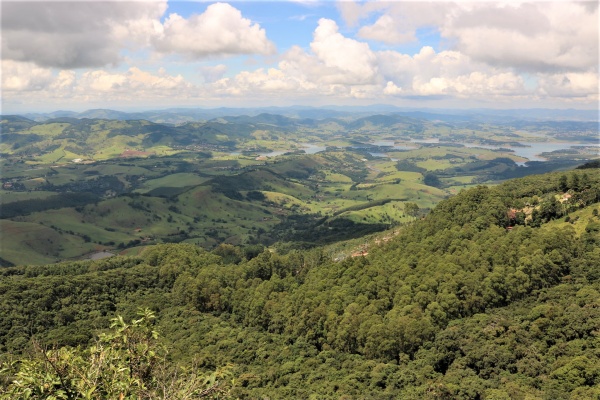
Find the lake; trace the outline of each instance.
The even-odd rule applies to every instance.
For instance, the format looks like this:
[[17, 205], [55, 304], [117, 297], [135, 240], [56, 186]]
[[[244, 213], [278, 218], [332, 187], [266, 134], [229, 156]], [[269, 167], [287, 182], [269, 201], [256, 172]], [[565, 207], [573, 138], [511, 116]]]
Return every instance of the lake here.
[[527, 159], [531, 161], [548, 161], [539, 155], [546, 152], [552, 152], [558, 150], [570, 149], [572, 146], [583, 145], [589, 146], [589, 144], [584, 144], [577, 142], [518, 142], [522, 145], [527, 147], [521, 147], [519, 146], [515, 147], [508, 145], [496, 146], [476, 144], [472, 143], [458, 142], [466, 147], [473, 148], [495, 149], [504, 148], [513, 150], [513, 154]]
[[[548, 161], [539, 155], [545, 152], [550, 152], [558, 150], [568, 149], [574, 146], [582, 145], [587, 146], [594, 145], [589, 143], [571, 142], [517, 142], [524, 146], [517, 146], [503, 145], [499, 146], [465, 142], [456, 142], [456, 144], [462, 145], [468, 148], [479, 148], [491, 150], [496, 150], [502, 148], [511, 149], [513, 154], [527, 159], [530, 161]], [[392, 148], [389, 151], [399, 150], [404, 151], [417, 149], [419, 144], [431, 144], [440, 143], [438, 138], [430, 139], [411, 139], [410, 142], [415, 143], [415, 146], [407, 145], [396, 145], [394, 140], [381, 140], [370, 142], [369, 145]], [[299, 149], [303, 150], [308, 154], [314, 154], [326, 150], [326, 146], [315, 143], [301, 143]], [[280, 150], [268, 152], [257, 152], [257, 156], [275, 157], [294, 150]], [[384, 152], [369, 152], [374, 157], [390, 157]], [[239, 151], [229, 153], [232, 155], [240, 155]], [[600, 144], [595, 144], [595, 146], [600, 146]]]
[[318, 152], [326, 150], [326, 146], [310, 143], [302, 143], [302, 149], [308, 154], [314, 154]]

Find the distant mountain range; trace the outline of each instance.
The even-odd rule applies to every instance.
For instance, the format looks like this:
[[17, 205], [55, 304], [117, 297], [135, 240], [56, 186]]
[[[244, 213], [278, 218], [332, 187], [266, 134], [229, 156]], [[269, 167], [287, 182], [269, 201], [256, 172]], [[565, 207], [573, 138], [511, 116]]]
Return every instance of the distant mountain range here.
[[80, 112], [66, 111], [62, 110], [49, 113], [29, 113], [20, 115], [40, 123], [51, 119], [68, 117], [80, 119], [145, 120], [158, 123], [177, 124], [189, 122], [201, 122], [224, 117], [239, 117], [239, 122], [244, 121], [244, 117], [255, 117], [261, 115], [271, 115], [272, 123], [277, 124], [277, 115], [297, 119], [311, 119], [320, 120], [334, 118], [350, 121], [374, 115], [394, 115], [434, 121], [451, 122], [485, 122], [497, 123], [521, 121], [580, 121], [599, 122], [599, 110], [551, 109], [430, 109], [403, 108], [387, 105], [373, 105], [364, 107], [354, 106], [337, 106], [315, 107], [297, 106], [283, 107], [239, 108], [176, 108], [135, 112], [128, 112], [106, 109], [93, 109]]

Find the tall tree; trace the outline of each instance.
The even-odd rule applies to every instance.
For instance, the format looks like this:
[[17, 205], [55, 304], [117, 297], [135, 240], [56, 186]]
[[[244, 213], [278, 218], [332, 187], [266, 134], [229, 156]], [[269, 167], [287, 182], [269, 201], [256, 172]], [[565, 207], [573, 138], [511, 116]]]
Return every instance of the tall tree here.
[[420, 212], [419, 206], [415, 203], [411, 202], [408, 202], [404, 204], [405, 214], [406, 212], [406, 214], [415, 218], [419, 215], [419, 210]]
[[567, 175], [564, 174], [560, 176], [558, 185], [558, 189], [563, 192], [566, 192], [569, 188]]

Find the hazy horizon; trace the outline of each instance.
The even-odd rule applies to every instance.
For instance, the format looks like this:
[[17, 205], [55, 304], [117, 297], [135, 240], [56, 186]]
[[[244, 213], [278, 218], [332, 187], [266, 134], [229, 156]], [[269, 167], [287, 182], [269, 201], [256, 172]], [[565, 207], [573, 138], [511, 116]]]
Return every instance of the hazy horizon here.
[[61, 112], [69, 112], [80, 113], [95, 110], [107, 110], [128, 113], [139, 113], [156, 111], [175, 110], [191, 110], [246, 109], [250, 110], [255, 109], [319, 109], [323, 110], [332, 109], [372, 109], [395, 108], [391, 112], [399, 111], [422, 112], [461, 112], [484, 111], [496, 112], [505, 111], [509, 112], [514, 111], [536, 110], [549, 111], [557, 110], [562, 111], [569, 111], [600, 112], [597, 108], [582, 108], [566, 107], [562, 108], [552, 107], [534, 107], [526, 108], [504, 107], [500, 108], [488, 107], [431, 107], [397, 106], [391, 104], [377, 103], [372, 104], [354, 105], [330, 104], [315, 106], [300, 104], [293, 104], [288, 106], [274, 105], [254, 106], [248, 105], [240, 107], [224, 105], [219, 106], [199, 105], [169, 105], [154, 107], [139, 107], [131, 105], [116, 107], [87, 107], [84, 105], [80, 107], [62, 108], [55, 108], [49, 107], [45, 109], [35, 110], [25, 110], [18, 112], [10, 113], [2, 112], [1, 115], [17, 114], [15, 115], [30, 114], [49, 114]]

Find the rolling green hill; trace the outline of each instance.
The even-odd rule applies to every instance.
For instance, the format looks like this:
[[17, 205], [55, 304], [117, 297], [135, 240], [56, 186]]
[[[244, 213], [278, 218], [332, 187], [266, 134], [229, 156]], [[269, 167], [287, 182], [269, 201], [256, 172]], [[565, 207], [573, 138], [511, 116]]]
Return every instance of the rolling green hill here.
[[[90, 163], [72, 163], [60, 166], [27, 168], [17, 164], [9, 165], [5, 173], [19, 190], [4, 190], [0, 215], [13, 225], [38, 224], [40, 229], [53, 230], [59, 242], [52, 252], [30, 246], [21, 246], [27, 241], [21, 236], [22, 229], [13, 231], [11, 248], [0, 247], [0, 257], [12, 264], [45, 263], [68, 258], [85, 256], [94, 252], [108, 250], [119, 252], [131, 246], [184, 241], [211, 248], [221, 243], [270, 245], [278, 241], [302, 241], [309, 246], [359, 236], [411, 220], [404, 212], [404, 201], [423, 194], [420, 207], [427, 208], [446, 196], [446, 192], [420, 184], [421, 175], [406, 176], [397, 171], [383, 175], [371, 173], [361, 155], [335, 151], [316, 155], [295, 154], [264, 162], [248, 158], [235, 160], [199, 158], [193, 152], [171, 157], [154, 157]], [[59, 243], [73, 235], [86, 239], [80, 243]], [[341, 229], [350, 225], [356, 229]]]
[[[416, 203], [422, 215], [457, 188], [471, 186], [456, 182], [461, 177], [454, 177], [451, 186], [433, 187], [426, 169], [406, 161], [396, 163], [390, 160], [364, 159], [362, 154], [332, 150], [312, 155], [297, 154], [275, 158], [266, 162], [249, 158], [236, 160], [199, 158], [193, 152], [170, 157], [154, 157], [101, 162], [29, 167], [13, 164], [4, 170], [18, 190], [4, 190], [0, 212], [5, 226], [23, 225], [24, 229], [11, 229], [11, 245], [0, 246], [0, 257], [8, 264], [47, 263], [59, 260], [79, 258], [101, 251], [120, 252], [129, 247], [167, 242], [190, 242], [210, 249], [221, 243], [271, 245], [277, 242], [303, 242], [302, 246], [313, 246], [353, 238], [408, 223], [415, 218], [406, 211], [406, 203]], [[51, 232], [57, 243], [52, 249], [27, 245], [32, 224], [37, 224], [39, 232]], [[495, 175], [497, 165], [507, 165], [497, 162], [481, 163], [474, 173]], [[439, 182], [447, 178], [438, 171]]]
[[[80, 114], [58, 112], [47, 117], [32, 116], [36, 121], [18, 116], [1, 116], [0, 167], [2, 171], [0, 195], [0, 215], [3, 225], [22, 228], [12, 229], [11, 246], [0, 246], [1, 265], [40, 263], [82, 258], [101, 251], [121, 252], [129, 248], [159, 243], [188, 242], [211, 249], [220, 244], [311, 247], [359, 237], [408, 223], [437, 205], [442, 199], [479, 184], [496, 184], [509, 178], [569, 169], [597, 155], [597, 148], [587, 146], [542, 153], [549, 161], [528, 161], [515, 151], [540, 144], [540, 149], [558, 146], [553, 139], [568, 127], [577, 138], [590, 138], [590, 124], [575, 122], [558, 126], [536, 121], [525, 126], [509, 121], [505, 124], [449, 118], [448, 122], [411, 114], [333, 113], [328, 116], [304, 110], [284, 115], [265, 110], [230, 116], [219, 111], [210, 118], [181, 121], [177, 123], [153, 122], [141, 118], [147, 114], [125, 114], [101, 109]], [[48, 233], [58, 242], [50, 248], [26, 245], [35, 223], [35, 231]], [[193, 117], [193, 111], [174, 110], [172, 116]], [[416, 204], [418, 212], [413, 216], [406, 211], [407, 204]]]

